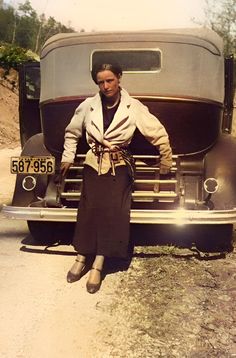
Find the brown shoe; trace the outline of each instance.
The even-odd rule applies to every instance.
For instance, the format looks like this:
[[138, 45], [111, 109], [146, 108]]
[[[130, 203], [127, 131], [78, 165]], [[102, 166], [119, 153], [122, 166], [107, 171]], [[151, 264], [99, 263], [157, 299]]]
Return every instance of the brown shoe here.
[[79, 263], [84, 264], [80, 271], [79, 272], [75, 274], [70, 271], [67, 274], [67, 281], [68, 283], [72, 283], [77, 281], [81, 279], [85, 266], [85, 262], [83, 261], [81, 261], [77, 259], [74, 261], [81, 262]]
[[99, 282], [97, 283], [92, 283], [88, 281], [86, 284], [87, 292], [91, 294], [93, 294], [100, 290], [101, 284], [101, 270], [93, 267], [92, 266], [91, 270], [95, 270], [99, 272], [100, 274]]

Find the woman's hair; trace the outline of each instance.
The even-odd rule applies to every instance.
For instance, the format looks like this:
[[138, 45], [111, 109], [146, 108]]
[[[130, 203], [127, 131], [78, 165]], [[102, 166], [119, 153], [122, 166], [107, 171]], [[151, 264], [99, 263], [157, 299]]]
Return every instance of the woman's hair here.
[[98, 72], [104, 71], [107, 70], [111, 71], [117, 77], [123, 76], [122, 75], [122, 69], [120, 65], [115, 63], [98, 63], [93, 65], [92, 71], [91, 73], [93, 81], [97, 84], [97, 76]]

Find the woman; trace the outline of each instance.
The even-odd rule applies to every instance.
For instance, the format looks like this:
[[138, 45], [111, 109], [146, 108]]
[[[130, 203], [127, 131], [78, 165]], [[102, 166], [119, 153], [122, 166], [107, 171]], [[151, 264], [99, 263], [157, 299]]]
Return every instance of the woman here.
[[126, 257], [129, 243], [129, 228], [132, 182], [132, 160], [127, 149], [136, 128], [158, 149], [161, 157], [160, 166], [160, 172], [164, 174], [168, 173], [172, 163], [172, 154], [167, 133], [162, 124], [148, 110], [142, 103], [131, 97], [120, 85], [122, 70], [118, 64], [101, 64], [93, 67], [92, 78], [99, 88], [99, 93], [80, 104], [65, 131], [65, 140], [61, 166], [61, 172], [64, 176], [74, 160], [77, 144], [84, 127], [86, 132], [87, 141], [91, 149], [87, 153], [84, 166], [83, 177], [83, 187], [78, 212], [78, 218], [74, 234], [73, 245], [78, 254], [74, 264], [67, 275], [67, 281], [71, 283], [80, 279], [86, 264], [86, 257], [91, 255], [95, 257], [86, 286], [89, 293], [94, 293], [99, 290], [101, 283], [101, 274], [105, 257]]

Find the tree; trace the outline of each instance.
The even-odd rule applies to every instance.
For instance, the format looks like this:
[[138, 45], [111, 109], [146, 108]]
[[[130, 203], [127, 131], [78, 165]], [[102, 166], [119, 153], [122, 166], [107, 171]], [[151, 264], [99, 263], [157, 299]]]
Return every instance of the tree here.
[[44, 14], [38, 16], [36, 12], [32, 7], [29, 0], [26, 0], [24, 4], [20, 4], [18, 9], [20, 14], [21, 14], [19, 23], [17, 27], [16, 36], [16, 41], [20, 46], [32, 49], [37, 53], [39, 53], [42, 46], [45, 41], [50, 37], [58, 33], [65, 32], [75, 32], [72, 28], [64, 26], [64, 25], [57, 21], [52, 17], [46, 18]]
[[11, 43], [12, 41], [14, 24], [15, 22], [15, 16], [14, 9], [15, 8], [11, 7], [6, 8], [8, 9], [0, 8], [0, 40], [2, 41]]
[[205, 15], [206, 19], [204, 25], [210, 27], [222, 37], [224, 42], [224, 51], [226, 55], [232, 54], [236, 55], [236, 40], [235, 42], [236, 36], [236, 0], [205, 0], [206, 6], [204, 10]]
[[45, 21], [44, 22], [44, 23], [41, 30], [41, 37], [40, 44], [43, 45], [47, 39], [54, 35], [59, 33], [63, 33], [74, 32], [74, 29], [69, 27], [67, 27], [59, 22], [56, 21], [53, 17], [49, 17], [49, 19]]
[[39, 22], [36, 11], [33, 9], [29, 1], [30, 0], [26, 0], [24, 4], [20, 4], [18, 9], [19, 19], [16, 28], [15, 42], [22, 47], [27, 48], [33, 49], [34, 51], [34, 46], [36, 41], [37, 33], [37, 29], [39, 25]]
[[[36, 12], [32, 7], [30, 1], [26, 0], [24, 3], [20, 3], [17, 10], [11, 6], [0, 7], [0, 41], [3, 42], [12, 44], [26, 49], [30, 49], [38, 54], [44, 42], [53, 35], [63, 32], [74, 32], [74, 29], [69, 26], [67, 27], [54, 19], [52, 16], [48, 20], [43, 13], [39, 17]], [[1, 0], [0, 1], [1, 6]]]
[[18, 10], [23, 13], [23, 16], [25, 16], [29, 18], [37, 18], [37, 14], [35, 10], [33, 9], [29, 0], [26, 0], [24, 4], [22, 3], [19, 4], [19, 6]]
[[35, 53], [39, 53], [41, 43], [40, 43], [42, 39], [41, 40], [42, 34], [42, 29], [46, 21], [45, 14], [41, 14], [39, 18], [39, 25], [36, 38], [35, 49], [34, 48]]

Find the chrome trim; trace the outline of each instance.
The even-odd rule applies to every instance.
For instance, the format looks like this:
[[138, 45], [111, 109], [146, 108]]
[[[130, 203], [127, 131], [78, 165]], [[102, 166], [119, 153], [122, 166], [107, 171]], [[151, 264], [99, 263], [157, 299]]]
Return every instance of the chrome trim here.
[[[152, 198], [175, 198], [177, 197], [177, 193], [174, 191], [169, 191], [171, 190], [165, 191], [157, 191], [159, 192], [151, 191], [137, 191], [139, 190], [132, 192], [132, 198], [138, 198], [136, 197], [143, 198], [147, 197]], [[61, 198], [64, 198], [68, 199], [72, 198], [78, 200], [79, 200], [81, 196], [81, 193], [77, 191], [69, 191], [65, 192], [62, 192], [61, 194]]]
[[[37, 183], [35, 177], [31, 176], [33, 175], [29, 175], [25, 177], [24, 178], [21, 184], [22, 184], [22, 188], [26, 191], [31, 191], [35, 189]], [[29, 177], [32, 181], [32, 187], [28, 188], [26, 186], [26, 182]]]
[[[194, 224], [231, 224], [236, 222], [236, 208], [229, 210], [186, 210], [182, 209], [172, 210], [131, 210], [130, 223], [150, 224], [173, 224], [177, 225]], [[3, 205], [2, 212], [5, 217], [13, 219], [44, 221], [76, 222], [77, 209], [67, 208], [47, 208], [25, 207], [16, 207]]]
[[141, 198], [145, 197], [154, 198], [175, 198], [177, 197], [177, 193], [173, 191], [157, 191], [159, 192], [151, 191], [134, 191], [132, 194], [132, 198]]
[[168, 180], [164, 179], [163, 180], [157, 179], [135, 179], [134, 182], [136, 184], [176, 184], [177, 182], [177, 180], [175, 179], [166, 179]]
[[[209, 178], [208, 178], [204, 181], [203, 186], [204, 186], [204, 190], [209, 194], [215, 194], [213, 193], [217, 192], [218, 188], [219, 188], [219, 184], [217, 180], [218, 179], [216, 179], [212, 177], [211, 177]], [[207, 184], [208, 181], [214, 181], [215, 185], [215, 189], [213, 191], [209, 191]]]
[[70, 179], [65, 179], [64, 182], [67, 183], [82, 183], [83, 179], [79, 179], [69, 178]]
[[[135, 179], [134, 182], [136, 184], [176, 184], [177, 182], [177, 180], [175, 179], [167, 179], [169, 180], [163, 179], [164, 180], [156, 179]], [[82, 183], [83, 179], [78, 179], [70, 178], [63, 181], [66, 183]]]
[[[136, 154], [132, 156], [136, 159], [160, 159], [160, 155], [141, 155], [143, 154], [137, 155]], [[76, 158], [80, 158], [85, 159], [86, 155], [87, 154], [76, 154]], [[174, 155], [173, 153], [172, 158], [173, 159], [178, 159], [178, 155]]]

